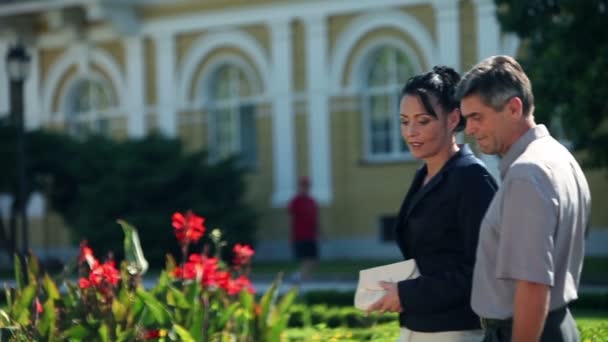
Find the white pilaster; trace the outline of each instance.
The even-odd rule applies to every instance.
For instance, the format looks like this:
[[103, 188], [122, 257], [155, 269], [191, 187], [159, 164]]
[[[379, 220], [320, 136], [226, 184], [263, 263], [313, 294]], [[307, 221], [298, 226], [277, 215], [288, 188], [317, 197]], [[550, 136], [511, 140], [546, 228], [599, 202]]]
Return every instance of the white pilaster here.
[[292, 88], [292, 44], [290, 22], [286, 19], [273, 21], [269, 25], [271, 33], [272, 55], [272, 73], [269, 92], [273, 101], [273, 148], [274, 192], [271, 200], [274, 207], [283, 207], [295, 193], [295, 181], [294, 114]]
[[28, 52], [30, 56], [30, 68], [28, 76], [25, 83], [25, 92], [24, 96], [25, 100], [24, 106], [25, 116], [25, 125], [26, 129], [30, 130], [39, 128], [41, 125], [41, 114], [40, 110], [41, 106], [41, 98], [39, 90], [40, 88], [40, 69], [38, 48], [34, 47], [32, 48], [28, 48]]
[[128, 123], [128, 136], [135, 138], [139, 138], [145, 136], [145, 95], [144, 86], [145, 82], [144, 63], [143, 41], [140, 36], [128, 36], [124, 41], [127, 58], [126, 66], [127, 80], [127, 95], [125, 104]]
[[308, 135], [309, 157], [309, 171], [312, 182], [312, 194], [321, 204], [330, 204], [332, 197], [331, 150], [329, 132], [330, 125], [328, 91], [329, 77], [327, 67], [327, 32], [326, 19], [323, 15], [304, 19], [306, 35], [307, 87], [308, 95]]
[[90, 69], [90, 59], [89, 52], [92, 47], [85, 42], [77, 43], [76, 47], [73, 52], [77, 56], [78, 72], [82, 75], [88, 76]]
[[156, 55], [156, 62], [158, 109], [158, 118], [159, 128], [162, 133], [169, 137], [173, 137], [177, 136], [176, 89], [177, 85], [175, 81], [175, 64], [176, 60], [175, 51], [175, 43], [173, 34], [165, 32], [159, 34], [155, 37]]
[[455, 68], [457, 70], [461, 70], [461, 62], [460, 53], [461, 49], [460, 40], [460, 14], [458, 0], [434, 0], [433, 5], [436, 12], [436, 26], [438, 34], [439, 63]]
[[477, 36], [478, 60], [480, 60], [501, 53], [500, 34], [500, 27], [496, 15], [496, 7], [493, 0], [475, 0], [475, 10], [477, 21]]
[[8, 47], [8, 41], [0, 41], [0, 57], [2, 61], [0, 64], [0, 118], [3, 117], [8, 116], [10, 108], [9, 107], [9, 81], [7, 72], [6, 67], [6, 63], [3, 62], [7, 53]]
[[[475, 11], [477, 19], [477, 44], [478, 54], [477, 59], [480, 61], [488, 57], [501, 53], [500, 34], [500, 29], [498, 21], [496, 17], [496, 8], [493, 0], [475, 0]], [[483, 160], [491, 174], [493, 175], [497, 182], [500, 182], [499, 161], [498, 157], [491, 155], [481, 154], [480, 158]]]

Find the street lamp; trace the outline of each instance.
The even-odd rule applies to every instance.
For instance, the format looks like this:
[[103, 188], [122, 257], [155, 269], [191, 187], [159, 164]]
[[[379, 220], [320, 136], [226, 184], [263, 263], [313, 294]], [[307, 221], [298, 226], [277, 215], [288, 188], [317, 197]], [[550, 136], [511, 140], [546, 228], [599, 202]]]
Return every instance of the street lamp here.
[[[6, 56], [7, 70], [10, 82], [10, 98], [11, 118], [16, 127], [16, 167], [18, 178], [18, 191], [17, 198], [20, 210], [21, 219], [22, 247], [22, 253], [24, 260], [29, 249], [29, 241], [26, 199], [27, 195], [26, 182], [26, 169], [24, 111], [24, 100], [23, 96], [24, 88], [24, 82], [28, 75], [30, 67], [30, 57], [22, 44], [18, 43], [10, 47]], [[17, 238], [13, 233], [13, 239]]]

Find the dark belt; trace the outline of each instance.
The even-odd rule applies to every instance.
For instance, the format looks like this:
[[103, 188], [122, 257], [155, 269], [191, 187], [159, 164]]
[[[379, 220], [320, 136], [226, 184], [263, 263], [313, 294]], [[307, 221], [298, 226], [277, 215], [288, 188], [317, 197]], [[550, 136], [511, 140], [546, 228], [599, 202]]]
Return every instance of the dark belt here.
[[482, 329], [486, 330], [499, 328], [508, 327], [512, 326], [512, 322], [513, 323], [511, 318], [507, 319], [498, 319], [480, 318], [480, 322]]
[[[482, 329], [486, 330], [489, 329], [496, 329], [500, 328], [511, 327], [513, 323], [513, 318], [501, 319], [480, 318], [480, 322]], [[567, 306], [563, 306], [563, 307], [550, 311], [547, 316], [546, 321], [552, 318], [559, 316], [563, 316], [567, 311]]]

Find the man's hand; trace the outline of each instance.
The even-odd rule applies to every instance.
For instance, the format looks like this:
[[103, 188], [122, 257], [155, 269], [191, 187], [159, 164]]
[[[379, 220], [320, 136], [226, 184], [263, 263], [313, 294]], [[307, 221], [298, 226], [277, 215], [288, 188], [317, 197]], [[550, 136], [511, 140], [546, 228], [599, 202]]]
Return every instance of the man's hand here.
[[549, 286], [542, 284], [519, 280], [517, 280], [514, 302], [514, 320], [512, 334], [512, 341], [517, 342], [537, 341], [540, 339], [548, 312], [550, 292]]
[[396, 283], [382, 281], [378, 284], [386, 291], [386, 294], [381, 298], [373, 304], [366, 310], [366, 314], [368, 314], [375, 311], [379, 311], [380, 313], [389, 312], [402, 312], [402, 308], [400, 302]]

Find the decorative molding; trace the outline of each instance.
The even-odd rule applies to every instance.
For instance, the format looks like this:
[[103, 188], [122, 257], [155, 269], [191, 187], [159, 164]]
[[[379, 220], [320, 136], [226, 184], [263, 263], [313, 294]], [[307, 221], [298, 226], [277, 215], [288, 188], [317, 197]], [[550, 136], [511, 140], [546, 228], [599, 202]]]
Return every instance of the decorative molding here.
[[[247, 33], [240, 31], [228, 31], [226, 32], [219, 32], [199, 38], [193, 45], [187, 54], [182, 64], [183, 66], [179, 72], [178, 85], [178, 97], [180, 105], [185, 105], [190, 103], [189, 94], [193, 84], [193, 80], [196, 75], [196, 71], [201, 61], [215, 49], [228, 46], [233, 47], [245, 53], [253, 62], [258, 72], [259, 76], [255, 76], [251, 75], [253, 81], [257, 81], [261, 76], [261, 82], [253, 82], [252, 86], [257, 87], [256, 91], [263, 94], [269, 86], [270, 65], [268, 57], [261, 45], [252, 37]], [[251, 68], [248, 63], [236, 62], [237, 56], [230, 55], [229, 59], [246, 67], [244, 69], [245, 72], [252, 73]]]
[[[341, 83], [342, 76], [354, 48], [360, 39], [367, 33], [382, 27], [394, 27], [405, 33], [408, 33], [418, 46], [422, 52], [425, 64], [431, 66], [436, 64], [438, 57], [437, 48], [431, 34], [425, 26], [414, 17], [403, 12], [386, 10], [367, 14], [356, 19], [340, 34], [336, 48], [332, 59], [330, 72], [331, 89], [338, 90], [344, 88]], [[348, 92], [348, 88], [353, 86], [352, 84], [346, 87]]]
[[369, 62], [369, 58], [375, 50], [383, 46], [390, 46], [405, 54], [414, 69], [414, 73], [422, 72], [423, 68], [415, 51], [407, 44], [403, 40], [396, 37], [387, 36], [375, 39], [364, 46], [352, 57], [353, 61], [349, 77], [350, 82], [347, 86], [346, 92], [359, 93], [365, 83], [364, 77], [362, 71], [366, 70]]
[[[42, 107], [40, 112], [43, 117], [42, 122], [52, 121], [50, 116], [53, 112], [53, 102], [54, 96], [61, 89], [58, 89], [61, 80], [69, 68], [74, 65], [81, 66], [81, 51], [79, 46], [74, 46], [66, 51], [51, 67], [42, 89]], [[100, 49], [95, 48], [88, 52], [89, 62], [98, 65], [108, 76], [117, 96], [117, 107], [121, 108], [125, 102], [124, 98], [125, 90], [125, 83], [122, 77], [122, 71], [111, 55]]]

